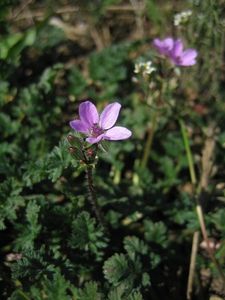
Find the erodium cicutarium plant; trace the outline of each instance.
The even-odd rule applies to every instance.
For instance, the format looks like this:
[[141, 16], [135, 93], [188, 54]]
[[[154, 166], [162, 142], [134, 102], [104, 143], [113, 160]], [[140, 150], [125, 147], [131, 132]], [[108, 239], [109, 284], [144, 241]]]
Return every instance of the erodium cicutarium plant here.
[[[201, 190], [198, 186], [197, 182], [197, 178], [194, 165], [194, 160], [191, 149], [188, 135], [186, 127], [184, 122], [181, 116], [178, 116], [178, 119], [181, 130], [183, 140], [189, 167], [190, 177], [192, 185], [194, 197], [196, 201], [196, 210], [199, 223], [204, 241], [207, 246], [207, 251], [210, 258], [217, 269], [220, 275], [225, 287], [225, 277], [222, 269], [218, 261], [210, 247], [209, 239], [204, 218], [204, 214], [201, 201], [200, 200]], [[184, 50], [184, 46], [181, 39], [175, 39], [171, 37], [168, 37], [162, 40], [157, 38], [153, 40], [153, 45], [160, 54], [168, 58], [173, 65], [180, 67], [187, 67], [195, 65], [197, 61], [196, 60], [198, 53], [195, 49], [189, 48]], [[188, 292], [192, 288], [190, 283], [188, 283], [190, 286], [188, 286]], [[191, 278], [191, 268], [190, 266], [189, 279]]]
[[117, 101], [108, 105], [107, 105], [100, 115], [99, 114], [95, 105], [90, 101], [84, 101], [79, 106], [79, 119], [72, 120], [70, 123], [70, 127], [78, 133], [80, 133], [84, 136], [80, 137], [69, 135], [67, 139], [70, 145], [69, 151], [75, 159], [79, 160], [85, 168], [88, 186], [89, 200], [92, 206], [96, 216], [100, 224], [105, 227], [104, 219], [100, 208], [97, 202], [93, 181], [93, 169], [97, 162], [97, 154], [102, 145], [103, 140], [113, 141], [124, 140], [130, 138], [132, 134], [130, 130], [121, 126], [114, 126], [118, 118], [121, 106]]

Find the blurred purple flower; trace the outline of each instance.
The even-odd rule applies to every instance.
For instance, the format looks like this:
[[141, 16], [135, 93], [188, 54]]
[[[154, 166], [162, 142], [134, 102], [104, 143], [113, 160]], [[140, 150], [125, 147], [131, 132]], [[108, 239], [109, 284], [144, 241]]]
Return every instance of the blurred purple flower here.
[[196, 64], [196, 58], [198, 54], [196, 50], [191, 48], [184, 50], [183, 42], [179, 39], [174, 39], [170, 37], [168, 37], [162, 40], [158, 39], [159, 38], [154, 39], [153, 44], [160, 54], [162, 54], [170, 58], [170, 59], [175, 65], [180, 66], [191, 66], [195, 64]]
[[124, 127], [118, 126], [114, 126], [117, 120], [121, 106], [119, 103], [115, 102], [106, 106], [102, 113], [99, 115], [96, 107], [93, 103], [89, 101], [84, 101], [79, 106], [79, 115], [80, 119], [71, 121], [70, 124], [71, 128], [79, 132], [83, 133], [87, 135], [86, 141], [92, 144], [98, 143], [102, 140], [121, 140], [129, 138], [132, 134], [131, 131]]

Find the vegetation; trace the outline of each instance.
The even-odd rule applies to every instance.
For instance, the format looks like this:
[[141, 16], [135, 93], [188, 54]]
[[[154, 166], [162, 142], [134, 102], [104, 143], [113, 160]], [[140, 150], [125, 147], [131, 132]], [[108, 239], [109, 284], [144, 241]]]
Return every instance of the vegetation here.
[[[1, 0], [0, 5], [0, 237], [0, 291], [1, 299], [24, 300], [109, 300], [218, 299], [225, 299], [225, 217], [224, 150], [225, 146], [224, 63], [224, 0], [186, 1], [123, 0], [50, 1]], [[109, 103], [118, 102], [123, 106], [117, 124], [128, 128], [132, 133], [131, 138], [121, 141], [102, 141], [96, 144], [89, 144], [84, 141], [84, 135], [76, 132], [69, 125], [70, 121], [78, 118], [79, 105], [88, 99], [93, 102], [101, 112]], [[183, 41], [185, 49], [192, 48], [198, 52], [195, 65], [183, 67], [157, 51], [153, 44], [154, 38], [174, 37]], [[182, 11], [190, 11], [177, 17]]]

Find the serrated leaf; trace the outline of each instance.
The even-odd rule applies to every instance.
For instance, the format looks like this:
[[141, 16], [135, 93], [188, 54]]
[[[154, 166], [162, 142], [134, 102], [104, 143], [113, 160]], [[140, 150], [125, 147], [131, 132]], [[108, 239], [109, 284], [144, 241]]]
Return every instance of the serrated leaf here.
[[104, 234], [103, 229], [103, 228], [97, 225], [95, 219], [91, 218], [89, 214], [90, 213], [84, 211], [84, 212], [80, 213], [77, 217], [73, 222], [72, 225], [72, 231], [71, 236], [69, 242], [70, 247], [74, 249], [78, 249], [82, 250], [86, 252], [93, 253], [96, 257], [97, 260], [101, 259], [103, 253], [102, 249], [106, 248], [107, 243], [107, 239]]
[[130, 237], [126, 237], [124, 240], [124, 247], [127, 252], [129, 256], [132, 260], [136, 260], [135, 259], [138, 254], [146, 255], [148, 252], [148, 247], [143, 241], [138, 238], [134, 236]]
[[158, 244], [163, 247], [166, 247], [168, 243], [167, 231], [166, 227], [163, 222], [155, 222], [155, 223], [149, 220], [145, 220], [144, 222], [145, 232], [145, 237], [147, 241], [152, 242]]
[[98, 287], [96, 282], [87, 282], [84, 287], [83, 289], [79, 289], [75, 291], [74, 289], [73, 293], [73, 297], [74, 296], [76, 300], [105, 300], [103, 299], [102, 299], [101, 295], [98, 291]]
[[111, 283], [116, 286], [121, 280], [129, 274], [129, 270], [128, 261], [125, 255], [123, 254], [118, 254], [116, 253], [105, 262], [104, 265], [103, 270], [105, 278]]

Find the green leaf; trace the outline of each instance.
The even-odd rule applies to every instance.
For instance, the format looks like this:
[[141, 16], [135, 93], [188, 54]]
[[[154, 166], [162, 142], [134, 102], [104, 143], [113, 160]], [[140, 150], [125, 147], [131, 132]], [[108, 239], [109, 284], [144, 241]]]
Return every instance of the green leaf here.
[[104, 233], [103, 228], [98, 225], [96, 225], [96, 223], [95, 219], [91, 218], [89, 214], [90, 213], [83, 211], [85, 212], [80, 213], [77, 217], [73, 222], [72, 225], [72, 229], [71, 236], [69, 242], [70, 247], [74, 249], [78, 249], [91, 253], [95, 255], [97, 260], [99, 260], [102, 258], [103, 252], [102, 250], [106, 247], [107, 243], [107, 238], [106, 238]]
[[151, 21], [152, 21], [157, 24], [157, 23], [161, 24], [163, 20], [162, 16], [161, 11], [158, 6], [156, 0], [148, 0], [146, 1], [147, 7], [147, 14], [150, 20]]
[[48, 93], [52, 90], [55, 80], [59, 72], [63, 67], [64, 66], [60, 63], [58, 63], [53, 66], [49, 68], [46, 68], [41, 76], [39, 81], [38, 84], [38, 88], [42, 90], [43, 92], [47, 94]]
[[103, 299], [98, 291], [98, 287], [96, 282], [86, 282], [84, 288], [82, 289], [74, 289], [73, 292], [73, 298], [74, 296], [76, 300], [103, 300]]
[[126, 237], [124, 240], [124, 247], [126, 250], [129, 256], [132, 260], [136, 260], [135, 259], [138, 254], [146, 255], [148, 252], [148, 247], [143, 241], [138, 238], [134, 236], [130, 237]]
[[132, 292], [128, 295], [127, 295], [125, 287], [122, 285], [119, 286], [114, 288], [110, 291], [110, 292], [108, 296], [108, 300], [143, 300], [143, 298], [140, 292], [137, 291], [133, 292]]
[[87, 86], [87, 83], [84, 77], [81, 72], [77, 67], [73, 67], [70, 71], [68, 78], [69, 82], [69, 85], [68, 90], [70, 95], [72, 95], [76, 96], [76, 97], [81, 95]]
[[167, 247], [168, 242], [167, 229], [163, 222], [155, 222], [155, 223], [149, 220], [145, 220], [144, 223], [145, 233], [145, 237], [147, 241], [152, 242], [161, 246], [162, 247]]
[[67, 291], [70, 285], [69, 284], [65, 279], [64, 276], [61, 275], [59, 271], [57, 273], [53, 275], [53, 279], [51, 280], [47, 279], [47, 280], [43, 282], [44, 292], [46, 296], [47, 299], [62, 300], [69, 300], [69, 297]]
[[41, 278], [45, 275], [49, 275], [53, 273], [54, 267], [51, 263], [48, 262], [46, 258], [44, 258], [45, 254], [45, 250], [43, 247], [39, 250], [33, 249], [26, 249], [22, 254], [22, 258], [16, 262], [12, 264], [11, 268], [12, 270], [12, 276], [14, 280], [18, 279], [23, 280], [27, 283], [31, 281], [35, 282]]
[[129, 270], [128, 261], [125, 255], [123, 254], [118, 254], [116, 253], [104, 263], [103, 271], [106, 279], [115, 286], [123, 279], [127, 277], [129, 273]]
[[123, 285], [120, 285], [120, 286], [113, 288], [110, 292], [108, 296], [108, 300], [120, 300], [124, 299], [122, 297], [125, 291]]
[[38, 219], [40, 208], [37, 204], [35, 200], [30, 200], [26, 208], [26, 218], [27, 222], [24, 226], [19, 224], [18, 228], [21, 232], [17, 239], [16, 240], [16, 247], [14, 247], [18, 250], [25, 249], [32, 249], [34, 246], [34, 242], [35, 240], [38, 236], [40, 232], [41, 228], [41, 224], [39, 224]]
[[22, 188], [20, 184], [16, 179], [12, 177], [13, 178], [9, 178], [2, 183], [0, 185], [0, 230], [5, 229], [5, 220], [14, 221], [17, 217], [17, 213], [19, 208], [24, 205], [24, 199], [20, 194], [22, 190]]
[[64, 139], [63, 141], [59, 143], [59, 146], [54, 147], [53, 151], [49, 154], [47, 164], [47, 169], [46, 171], [48, 175], [48, 178], [52, 180], [54, 182], [61, 176], [63, 172], [69, 165], [71, 161], [71, 160], [67, 147], [67, 143]]
[[140, 292], [135, 292], [131, 294], [127, 299], [128, 300], [143, 300], [144, 299], [141, 294]]

